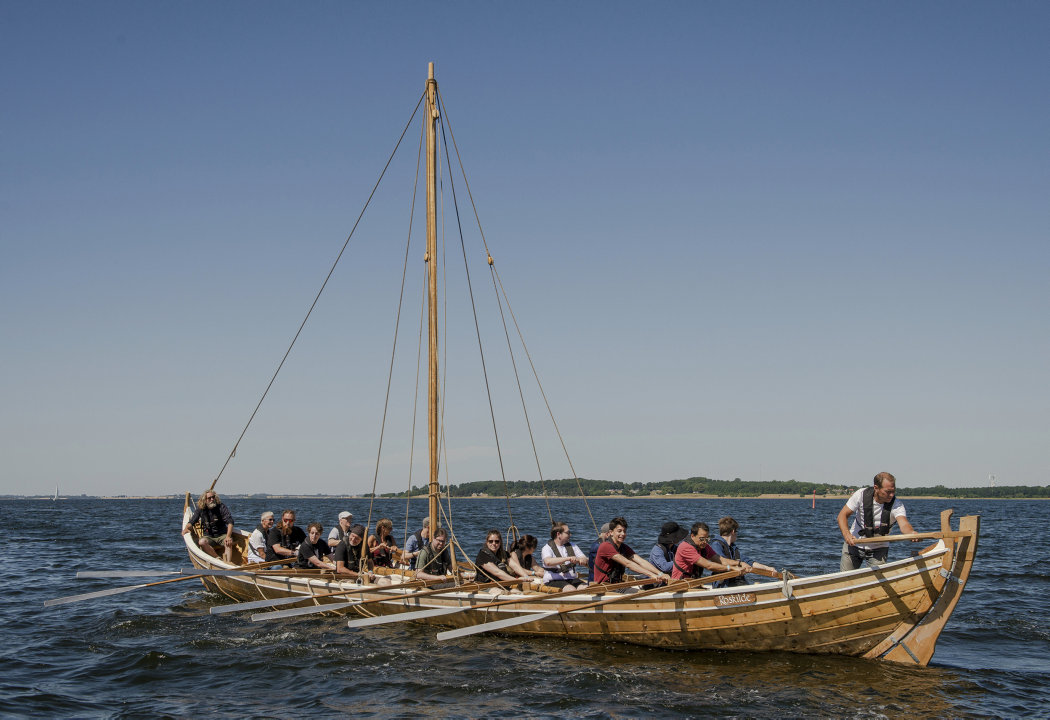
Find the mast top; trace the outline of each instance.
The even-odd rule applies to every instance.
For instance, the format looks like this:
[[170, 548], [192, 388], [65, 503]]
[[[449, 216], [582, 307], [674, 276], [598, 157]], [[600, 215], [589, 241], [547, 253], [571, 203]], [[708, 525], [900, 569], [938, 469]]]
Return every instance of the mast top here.
[[434, 62], [428, 62], [428, 80], [435, 80], [435, 73]]

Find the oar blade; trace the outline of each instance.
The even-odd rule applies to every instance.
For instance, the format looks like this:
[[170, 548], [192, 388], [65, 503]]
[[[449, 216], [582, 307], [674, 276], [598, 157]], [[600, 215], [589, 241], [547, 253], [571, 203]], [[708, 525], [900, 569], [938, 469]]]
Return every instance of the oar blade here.
[[454, 606], [456, 607], [434, 608], [423, 610], [395, 613], [391, 615], [351, 619], [348, 623], [348, 627], [357, 628], [389, 623], [422, 619], [471, 610], [472, 606]]
[[196, 576], [200, 575], [215, 576], [243, 576], [256, 574], [255, 571], [247, 570], [225, 570], [197, 568], [182, 568], [179, 572], [183, 575], [191, 575]]
[[174, 575], [179, 575], [180, 571], [159, 571], [137, 570], [116, 570], [112, 571], [78, 571], [76, 575], [77, 579], [121, 578], [144, 577], [156, 577]]
[[44, 602], [44, 607], [49, 607], [119, 594], [146, 587], [147, 583], [138, 585], [126, 586], [71, 596], [49, 599]]
[[212, 606], [209, 610], [210, 614], [223, 614], [257, 609], [271, 607], [276, 607], [311, 600], [311, 596], [299, 596], [295, 597], [289, 597], [259, 600], [233, 604], [216, 606]]
[[360, 604], [360, 600], [338, 603], [329, 603], [298, 608], [253, 614], [251, 618], [252, 622], [256, 622], [321, 613], [322, 612], [339, 610], [351, 607]]
[[448, 640], [470, 635], [494, 631], [538, 620], [557, 614], [557, 611], [544, 611], [505, 619], [441, 632], [437, 634], [437, 639], [441, 641]]

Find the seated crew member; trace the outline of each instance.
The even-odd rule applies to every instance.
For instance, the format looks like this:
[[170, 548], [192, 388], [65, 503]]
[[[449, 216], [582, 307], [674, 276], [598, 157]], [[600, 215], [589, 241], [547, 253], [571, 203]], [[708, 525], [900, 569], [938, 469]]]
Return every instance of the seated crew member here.
[[348, 528], [345, 537], [336, 547], [333, 553], [336, 573], [353, 577], [366, 576], [369, 581], [374, 580], [374, 574], [369, 572], [370, 562], [369, 557], [362, 558], [362, 551], [364, 547], [364, 538], [366, 531], [362, 524], [354, 524]]
[[234, 527], [232, 514], [214, 490], [209, 489], [202, 494], [191, 517], [182, 530], [182, 535], [186, 535], [197, 522], [201, 521], [201, 535], [198, 541], [199, 547], [210, 556], [219, 558], [216, 548], [223, 547], [223, 560], [228, 563], [232, 562], [233, 545], [232, 536]]
[[407, 563], [410, 569], [415, 569], [415, 560], [422, 548], [429, 543], [429, 528], [430, 522], [429, 518], [424, 518], [421, 529], [410, 535], [406, 541], [406, 545], [402, 556], [402, 560]]
[[260, 523], [252, 532], [249, 538], [248, 542], [247, 563], [263, 563], [267, 552], [267, 534], [274, 524], [274, 513], [271, 511], [265, 511], [260, 518]]
[[331, 549], [325, 540], [321, 537], [323, 530], [321, 523], [312, 521], [307, 528], [307, 538], [298, 546], [296, 567], [300, 569], [317, 569], [336, 570], [336, 565], [330, 560]]
[[[906, 517], [906, 511], [902, 502], [895, 498], [895, 478], [891, 473], [881, 472], [874, 477], [873, 485], [856, 491], [849, 499], [837, 516], [838, 525], [844, 540], [840, 562], [840, 571], [857, 570], [864, 564], [874, 568], [885, 562], [888, 556], [888, 543], [869, 543], [857, 544], [855, 540], [889, 534], [892, 524], [897, 523], [902, 533], [916, 532]], [[852, 523], [846, 525], [852, 515]]]
[[416, 559], [415, 579], [420, 580], [437, 581], [449, 579], [449, 575], [452, 571], [452, 562], [450, 549], [447, 545], [448, 531], [439, 527], [433, 534], [431, 541], [421, 549]]
[[299, 545], [307, 538], [303, 530], [295, 525], [296, 513], [288, 508], [281, 513], [281, 522], [270, 529], [268, 536], [267, 561], [279, 560], [283, 558], [294, 559], [297, 554]]
[[634, 552], [625, 542], [627, 523], [623, 517], [616, 517], [609, 522], [610, 532], [609, 538], [599, 546], [594, 563], [595, 577], [596, 583], [617, 583], [622, 581], [625, 569], [630, 569], [655, 580], [667, 581], [671, 578]]
[[394, 564], [394, 553], [397, 549], [397, 545], [393, 535], [393, 528], [392, 521], [386, 517], [377, 522], [375, 534], [368, 537], [367, 544], [374, 566], [392, 568]]
[[678, 544], [689, 534], [685, 529], [679, 526], [677, 522], [671, 521], [663, 524], [660, 534], [650, 553], [649, 562], [663, 572], [668, 574], [672, 573], [675, 553]]
[[[709, 539], [708, 546], [721, 557], [744, 562], [754, 569], [762, 570], [773, 573], [775, 568], [756, 562], [750, 558], [742, 558], [736, 543], [739, 526], [738, 522], [729, 515], [720, 519], [719, 524], [720, 537]], [[715, 588], [745, 585], [749, 583], [744, 575], [715, 582]]]
[[491, 529], [486, 534], [486, 542], [484, 547], [479, 550], [475, 563], [477, 573], [476, 581], [482, 583], [511, 581], [516, 578], [508, 572], [509, 555], [502, 545], [502, 536], [499, 530]]
[[578, 587], [587, 586], [586, 582], [579, 577], [575, 566], [587, 564], [587, 558], [579, 547], [571, 542], [571, 531], [567, 523], [562, 522], [553, 524], [551, 531], [551, 539], [543, 548], [541, 552], [541, 563], [545, 570], [543, 578], [545, 584], [566, 591], [570, 591]]
[[601, 543], [608, 539], [609, 533], [609, 523], [604, 523], [601, 528], [597, 540], [591, 545], [588, 556], [588, 579], [591, 583], [595, 582], [594, 575], [594, 560]]
[[743, 561], [722, 557], [709, 546], [710, 533], [708, 525], [703, 522], [695, 522], [691, 528], [690, 537], [679, 544], [676, 554], [672, 574], [672, 578], [676, 580], [686, 578], [700, 578], [706, 568], [712, 573], [724, 572], [736, 567], [742, 567], [746, 573], [751, 570], [750, 565]]
[[336, 547], [345, 537], [349, 528], [353, 523], [353, 514], [348, 511], [341, 511], [338, 516], [337, 524], [329, 533], [327, 541], [330, 547]]
[[532, 582], [539, 582], [545, 573], [536, 564], [534, 560], [534, 552], [538, 543], [537, 539], [532, 535], [524, 534], [511, 547], [508, 562], [508, 570], [511, 574], [528, 579]]

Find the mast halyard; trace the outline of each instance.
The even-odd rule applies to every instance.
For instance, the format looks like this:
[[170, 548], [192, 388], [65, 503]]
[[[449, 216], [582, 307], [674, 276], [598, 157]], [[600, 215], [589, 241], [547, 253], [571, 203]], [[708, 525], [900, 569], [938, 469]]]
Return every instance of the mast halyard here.
[[434, 72], [434, 62], [429, 63], [424, 120], [426, 132], [426, 220], [427, 248], [425, 260], [428, 264], [428, 337], [429, 341], [428, 400], [429, 478], [428, 509], [431, 537], [438, 527], [439, 491], [439, 467], [438, 358], [437, 257], [436, 249], [437, 219], [437, 122], [439, 116], [437, 106], [437, 85]]

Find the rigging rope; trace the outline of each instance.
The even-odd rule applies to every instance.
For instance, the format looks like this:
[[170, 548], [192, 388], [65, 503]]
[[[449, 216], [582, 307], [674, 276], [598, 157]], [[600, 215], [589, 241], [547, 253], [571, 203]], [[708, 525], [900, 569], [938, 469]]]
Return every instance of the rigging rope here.
[[349, 243], [394, 157], [426, 95], [424, 90], [417, 103], [382, 171], [358, 216], [348, 236], [331, 267], [290, 344], [256, 406], [223, 465], [208, 489], [213, 490], [230, 462], [235, 457], [237, 449], [265, 399], [318, 302], [342, 256], [348, 247]]

